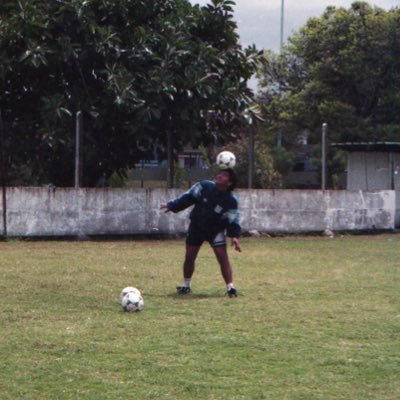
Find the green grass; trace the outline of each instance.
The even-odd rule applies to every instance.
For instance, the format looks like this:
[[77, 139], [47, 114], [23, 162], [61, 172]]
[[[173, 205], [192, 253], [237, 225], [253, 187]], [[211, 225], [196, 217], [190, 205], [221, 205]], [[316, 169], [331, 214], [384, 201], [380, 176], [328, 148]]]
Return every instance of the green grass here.
[[[175, 285], [180, 283], [183, 252], [183, 240], [156, 241], [48, 242], [9, 241], [0, 243], [0, 396], [1, 400], [16, 399], [213, 399], [396, 400], [400, 398], [400, 235], [385, 235], [371, 236], [344, 236], [333, 239], [310, 237], [243, 239], [243, 254], [230, 252], [240, 297], [232, 300], [224, 296], [224, 285], [211, 250], [205, 245], [200, 252], [193, 284], [194, 293], [186, 297], [175, 296]], [[143, 293], [145, 310], [132, 314], [122, 312], [119, 305], [119, 290], [130, 285], [137, 286]]]

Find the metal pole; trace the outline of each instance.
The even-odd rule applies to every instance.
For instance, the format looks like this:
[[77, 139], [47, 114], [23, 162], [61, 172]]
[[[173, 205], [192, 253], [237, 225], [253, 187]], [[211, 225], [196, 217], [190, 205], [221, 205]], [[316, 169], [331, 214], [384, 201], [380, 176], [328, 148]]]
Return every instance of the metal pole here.
[[280, 30], [280, 54], [282, 51], [283, 44], [284, 28], [284, 0], [281, 0], [281, 13]]
[[393, 153], [391, 152], [390, 151], [389, 156], [390, 169], [391, 185], [391, 190], [394, 190], [395, 188], [395, 171], [394, 164]]
[[0, 111], [0, 155], [1, 159], [0, 163], [0, 168], [2, 191], [2, 206], [3, 228], [3, 236], [7, 238], [7, 209], [6, 186], [6, 168], [5, 157], [4, 132], [4, 128], [1, 110]]
[[324, 190], [326, 189], [327, 165], [327, 131], [328, 127], [327, 123], [323, 123], [322, 126], [322, 142], [321, 147], [322, 145], [321, 158], [321, 189]]
[[[281, 0], [281, 4], [280, 27], [280, 46], [279, 51], [281, 55], [282, 53], [283, 46], [284, 26], [284, 0]], [[282, 128], [281, 124], [278, 125], [280, 125], [278, 129], [279, 129], [277, 135], [277, 144], [276, 142], [277, 147], [281, 147], [282, 145]]]
[[192, 176], [191, 172], [192, 168], [193, 156], [192, 152], [190, 152], [189, 157], [189, 167], [187, 176], [188, 180], [188, 187], [190, 188], [192, 185]]
[[254, 132], [253, 127], [249, 127], [249, 157], [248, 178], [248, 189], [252, 189], [253, 185], [254, 167]]
[[74, 186], [76, 189], [80, 187], [80, 172], [81, 174], [80, 167], [81, 167], [80, 162], [80, 143], [82, 124], [82, 113], [83, 112], [79, 111], [76, 114], [76, 119], [75, 152], [75, 167]]
[[144, 160], [141, 160], [141, 172], [140, 174], [141, 188], [144, 188], [144, 176], [143, 178], [144, 172]]
[[172, 138], [171, 131], [172, 130], [168, 129], [167, 134], [167, 188], [173, 188], [174, 182], [174, 170], [173, 159]]

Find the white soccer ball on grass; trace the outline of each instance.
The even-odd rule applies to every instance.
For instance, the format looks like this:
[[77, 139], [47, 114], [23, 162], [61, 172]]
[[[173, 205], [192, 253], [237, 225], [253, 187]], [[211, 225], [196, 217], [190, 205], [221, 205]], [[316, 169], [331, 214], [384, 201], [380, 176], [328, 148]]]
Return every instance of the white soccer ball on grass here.
[[141, 293], [137, 288], [133, 287], [125, 287], [121, 292], [120, 297], [121, 305], [124, 311], [129, 312], [137, 312], [142, 310], [144, 306], [144, 302]]
[[219, 168], [223, 170], [223, 169], [234, 168], [236, 164], [236, 158], [234, 154], [232, 152], [228, 151], [223, 151], [218, 154], [216, 159], [216, 163]]

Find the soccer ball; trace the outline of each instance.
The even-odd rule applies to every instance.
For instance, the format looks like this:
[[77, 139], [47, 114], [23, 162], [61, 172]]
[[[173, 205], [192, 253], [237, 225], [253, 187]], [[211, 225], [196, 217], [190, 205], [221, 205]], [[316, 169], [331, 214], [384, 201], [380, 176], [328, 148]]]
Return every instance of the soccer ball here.
[[142, 296], [137, 292], [128, 292], [122, 299], [121, 301], [121, 305], [124, 311], [129, 312], [137, 312], [142, 310], [144, 306], [144, 302]]
[[130, 292], [135, 292], [139, 293], [139, 295], [141, 294], [139, 290], [135, 287], [131, 287], [133, 286], [129, 287], [125, 287], [124, 290], [123, 288], [120, 294], [120, 299], [122, 302], [123, 297]]
[[142, 310], [144, 306], [144, 302], [141, 293], [137, 288], [133, 287], [127, 287], [122, 290], [120, 295], [121, 301], [121, 305], [124, 311], [129, 312], [137, 312]]
[[223, 169], [234, 168], [236, 163], [236, 158], [234, 154], [232, 152], [228, 151], [222, 151], [217, 155], [216, 162], [217, 166], [221, 169]]

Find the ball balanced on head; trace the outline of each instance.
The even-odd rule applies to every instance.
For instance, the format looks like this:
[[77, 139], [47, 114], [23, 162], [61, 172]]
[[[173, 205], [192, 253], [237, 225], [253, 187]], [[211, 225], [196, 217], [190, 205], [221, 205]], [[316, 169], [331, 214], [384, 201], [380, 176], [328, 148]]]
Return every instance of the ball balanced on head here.
[[222, 151], [217, 155], [216, 162], [217, 166], [221, 169], [223, 169], [234, 168], [236, 164], [236, 158], [234, 154], [232, 152], [228, 151]]

